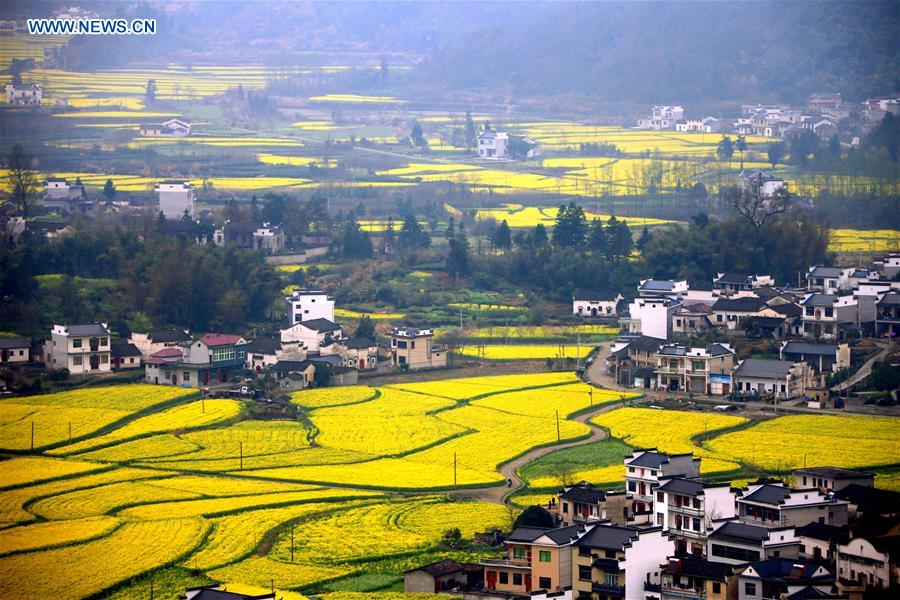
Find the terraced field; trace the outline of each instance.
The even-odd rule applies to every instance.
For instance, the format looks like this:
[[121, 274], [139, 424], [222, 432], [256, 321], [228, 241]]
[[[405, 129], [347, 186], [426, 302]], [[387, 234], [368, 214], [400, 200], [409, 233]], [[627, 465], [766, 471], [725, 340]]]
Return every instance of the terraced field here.
[[[378, 387], [357, 386], [301, 391], [292, 396], [299, 413], [297, 420], [270, 421], [243, 420], [239, 402], [207, 400], [205, 406], [176, 394], [183, 390], [142, 386], [85, 389], [46, 397], [59, 411], [80, 404], [85, 409], [117, 410], [116, 419], [73, 442], [0, 462], [0, 596], [7, 598], [101, 596], [115, 598], [145, 597], [154, 581], [160, 598], [174, 597], [189, 585], [216, 580], [234, 589], [261, 590], [273, 584], [289, 592], [329, 591], [326, 597], [371, 600], [354, 594], [396, 585], [407, 568], [448, 557], [475, 561], [493, 551], [479, 546], [456, 551], [442, 543], [445, 530], [458, 526], [465, 538], [494, 527], [507, 528], [516, 511], [495, 503], [452, 500], [439, 492], [457, 486], [502, 485], [497, 467], [537, 447], [587, 437], [589, 429], [572, 416], [623, 399], [623, 394], [590, 388], [570, 373], [537, 373], [412, 383]], [[748, 426], [743, 418], [718, 414], [629, 408], [614, 409], [593, 419], [617, 438], [551, 452], [519, 469], [529, 488], [512, 499], [515, 504], [545, 503], [562, 482], [584, 479], [611, 486], [622, 480], [622, 458], [635, 446], [655, 446], [670, 452], [693, 452], [703, 457], [703, 473], [746, 478], [749, 466], [775, 472], [795, 467], [781, 458], [808, 451], [807, 463], [887, 468], [878, 485], [897, 486], [891, 467], [899, 462], [895, 422], [868, 417], [788, 416]], [[45, 396], [11, 401], [4, 418], [26, 418]], [[863, 453], [847, 453], [848, 442], [864, 443], [872, 430], [881, 432]], [[71, 573], [79, 574], [79, 583], [71, 588]], [[784, 444], [761, 443], [778, 437]], [[103, 570], [93, 568], [103, 556]]]

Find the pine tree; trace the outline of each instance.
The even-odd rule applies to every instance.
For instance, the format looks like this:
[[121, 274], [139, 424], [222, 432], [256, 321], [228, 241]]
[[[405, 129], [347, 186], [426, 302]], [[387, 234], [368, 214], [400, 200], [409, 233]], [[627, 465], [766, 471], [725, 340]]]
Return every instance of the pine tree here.
[[477, 144], [477, 128], [471, 115], [471, 111], [467, 111], [466, 116], [466, 131], [465, 136], [467, 149], [473, 149]]
[[625, 221], [619, 221], [615, 216], [611, 216], [607, 224], [608, 250], [607, 256], [618, 261], [630, 255], [633, 248], [633, 241], [630, 229]]
[[493, 233], [491, 237], [491, 245], [497, 250], [504, 252], [510, 249], [512, 245], [511, 231], [506, 220], [503, 220]]
[[589, 236], [588, 237], [588, 246], [592, 252], [599, 256], [600, 255], [607, 255], [608, 243], [607, 233], [603, 223], [598, 219], [596, 218], [591, 221]]
[[450, 214], [448, 221], [448, 225], [445, 234], [445, 236], [448, 241], [455, 238], [455, 223], [454, 216]]
[[636, 245], [639, 250], [643, 250], [646, 245], [652, 238], [652, 237], [647, 226], [644, 226], [642, 233]]
[[548, 237], [547, 233], [546, 228], [543, 223], [538, 223], [533, 230], [531, 236], [531, 243], [536, 247], [540, 247], [546, 245], [548, 241]]
[[396, 246], [396, 236], [394, 222], [392, 216], [389, 216], [384, 235], [382, 239], [382, 245], [381, 250], [383, 254], [389, 254], [393, 252]]
[[148, 106], [155, 103], [156, 97], [156, 83], [154, 79], [149, 79], [146, 85], [144, 106]]

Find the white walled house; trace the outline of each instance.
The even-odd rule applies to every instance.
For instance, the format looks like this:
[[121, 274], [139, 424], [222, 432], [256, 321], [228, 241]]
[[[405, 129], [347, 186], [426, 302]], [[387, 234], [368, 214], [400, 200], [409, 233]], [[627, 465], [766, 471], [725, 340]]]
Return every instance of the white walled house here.
[[617, 314], [617, 304], [623, 300], [623, 296], [615, 292], [606, 292], [590, 290], [577, 290], [573, 295], [573, 315], [584, 317], [615, 317]]
[[168, 330], [155, 330], [144, 332], [133, 332], [128, 340], [132, 344], [136, 346], [141, 352], [144, 358], [148, 358], [153, 354], [165, 348], [182, 346], [191, 344], [193, 340], [188, 331], [173, 329]]
[[639, 297], [628, 305], [628, 316], [623, 316], [622, 324], [632, 333], [663, 340], [668, 340], [672, 332], [672, 320], [681, 306], [681, 303], [670, 298], [660, 297]]
[[737, 497], [737, 516], [743, 522], [770, 528], [802, 526], [812, 522], [817, 522], [837, 526], [847, 525], [849, 512], [849, 502], [838, 500], [816, 488], [792, 489], [780, 484], [758, 483], [752, 484]]
[[480, 158], [487, 159], [503, 159], [508, 157], [508, 147], [509, 139], [508, 134], [486, 129], [478, 134], [477, 139], [477, 149]]
[[257, 228], [253, 233], [253, 248], [259, 250], [263, 250], [269, 254], [275, 254], [284, 249], [285, 243], [285, 236], [282, 230], [278, 227], [266, 223], [261, 227]]
[[839, 335], [839, 326], [846, 324], [856, 324], [858, 320], [858, 304], [856, 299], [853, 295], [838, 296], [834, 294], [812, 293], [806, 295], [800, 303], [803, 309], [802, 318], [802, 331], [804, 336], [825, 339], [837, 339]]
[[333, 343], [344, 338], [341, 326], [325, 318], [317, 318], [295, 323], [287, 328], [280, 331], [281, 343], [301, 342], [307, 352], [319, 352], [323, 354], [334, 354], [330, 350]]
[[158, 195], [159, 209], [167, 220], [181, 220], [186, 210], [191, 219], [195, 213], [195, 188], [193, 184], [184, 180], [167, 180], [156, 185], [155, 190]]
[[12, 337], [10, 338], [0, 338], [0, 365], [7, 365], [19, 363], [27, 363], [30, 359], [30, 349], [31, 345], [28, 339], [23, 337]]
[[655, 493], [662, 478], [676, 476], [691, 478], [698, 478], [701, 459], [693, 457], [691, 453], [683, 454], [668, 454], [652, 449], [633, 451], [632, 456], [625, 458], [624, 463], [626, 470], [625, 480], [626, 486], [626, 494], [635, 500], [635, 510], [651, 512], [655, 498]]
[[725, 293], [733, 293], [757, 289], [761, 287], [774, 286], [775, 282], [773, 277], [769, 275], [756, 275], [747, 273], [731, 272], [718, 273], [713, 282], [713, 289]]
[[793, 477], [795, 485], [802, 488], [818, 488], [823, 491], [839, 491], [850, 485], [856, 485], [866, 487], [874, 487], [875, 474], [873, 473], [834, 467], [812, 467], [793, 470]]
[[390, 333], [391, 347], [391, 358], [392, 366], [411, 369], [445, 367], [447, 362], [446, 348], [442, 345], [434, 343], [434, 329], [428, 328], [404, 327], [393, 327]]
[[770, 198], [776, 195], [787, 192], [787, 185], [783, 178], [761, 171], [741, 171], [739, 178], [742, 189], [749, 191], [758, 186], [760, 190], [760, 196], [764, 198]]
[[896, 576], [898, 565], [900, 561], [900, 550], [895, 537], [855, 537], [846, 543], [837, 545], [837, 575], [841, 578], [856, 582], [861, 585], [876, 589], [884, 589], [894, 587], [899, 583]]
[[689, 553], [702, 556], [706, 550], [707, 534], [711, 527], [713, 520], [731, 517], [735, 514], [734, 494], [730, 488], [730, 483], [706, 484], [698, 480], [676, 476], [660, 479], [654, 504], [654, 524], [660, 526], [676, 538], [676, 553]]
[[22, 106], [39, 106], [42, 99], [42, 88], [40, 84], [7, 84], [5, 88], [7, 104]]
[[139, 135], [143, 137], [188, 137], [191, 133], [191, 127], [190, 123], [177, 119], [171, 119], [162, 123], [147, 123], [139, 125]]
[[674, 130], [678, 121], [684, 121], [684, 110], [682, 106], [662, 105], [657, 105], [652, 107], [649, 117], [638, 119], [637, 123], [637, 127], [641, 129], [661, 130], [668, 129]]
[[51, 339], [45, 343], [45, 359], [47, 367], [55, 369], [68, 369], [71, 374], [97, 374], [111, 371], [111, 357], [110, 331], [105, 323], [94, 323], [78, 325], [54, 325], [51, 331]]
[[660, 347], [657, 353], [657, 388], [673, 391], [685, 391], [699, 394], [728, 395], [731, 391], [731, 374], [734, 367], [735, 352], [726, 344], [716, 344], [700, 347], [690, 347], [679, 344], [667, 344]]
[[795, 362], [764, 359], [745, 359], [740, 362], [732, 374], [733, 390], [739, 393], [767, 396], [785, 400], [795, 398], [802, 398], [808, 388], [814, 386], [815, 380], [812, 370], [809, 365], [802, 361]]
[[783, 343], [780, 352], [780, 359], [794, 362], [803, 361], [810, 365], [816, 374], [841, 371], [850, 367], [850, 349], [848, 343], [814, 343], [790, 340]]
[[873, 262], [883, 276], [888, 279], [892, 279], [897, 273], [900, 273], [900, 252], [890, 252], [888, 255]]
[[317, 319], [326, 319], [333, 322], [335, 318], [334, 311], [334, 301], [325, 292], [318, 290], [299, 290], [292, 293], [292, 295], [285, 298], [288, 308], [288, 324], [292, 325], [299, 322]]
[[689, 286], [687, 280], [660, 280], [652, 279], [640, 280], [638, 288], [638, 296], [644, 297], [675, 296], [681, 298], [685, 297], [689, 292]]
[[831, 292], [847, 290], [852, 287], [850, 280], [855, 270], [852, 266], [848, 268], [817, 266], [810, 267], [806, 275], [806, 286], [809, 291]]
[[800, 553], [800, 543], [793, 527], [771, 528], [745, 523], [737, 519], [732, 518], [713, 521], [707, 535], [707, 556], [713, 561], [731, 564], [742, 564], [774, 557], [782, 557], [797, 558]]

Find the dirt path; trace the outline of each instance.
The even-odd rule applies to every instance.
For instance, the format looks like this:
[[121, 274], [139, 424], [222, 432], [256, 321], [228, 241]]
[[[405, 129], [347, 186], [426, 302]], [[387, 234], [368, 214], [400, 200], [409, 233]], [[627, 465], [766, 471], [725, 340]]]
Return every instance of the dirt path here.
[[525, 485], [516, 474], [516, 470], [526, 464], [557, 450], [593, 443], [607, 438], [606, 431], [590, 423], [589, 419], [599, 414], [608, 412], [621, 406], [621, 402], [615, 402], [598, 407], [597, 410], [579, 415], [572, 420], [585, 424], [592, 430], [588, 438], [547, 447], [537, 448], [503, 465], [499, 470], [504, 479], [512, 480], [511, 488], [504, 484], [491, 487], [454, 491], [449, 494], [457, 498], [472, 498], [506, 505], [509, 496], [525, 487]]

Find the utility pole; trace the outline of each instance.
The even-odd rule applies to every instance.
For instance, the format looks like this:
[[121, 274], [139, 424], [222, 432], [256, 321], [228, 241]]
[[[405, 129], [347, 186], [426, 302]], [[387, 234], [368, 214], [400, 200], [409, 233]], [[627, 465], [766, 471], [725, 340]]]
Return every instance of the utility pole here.
[[590, 387], [589, 390], [589, 402], [592, 407], [593, 404], [593, 387]]
[[295, 524], [292, 523], [291, 528], [291, 563], [295, 562], [294, 561], [294, 536]]
[[34, 421], [31, 421], [31, 442], [30, 447], [31, 445], [31, 451], [34, 451]]
[[458, 453], [454, 452], [453, 457], [453, 484], [455, 488], [457, 485], [457, 454]]
[[71, 421], [69, 421], [68, 424], [68, 441], [71, 445], [72, 438], [72, 434]]
[[202, 413], [205, 414], [205, 398], [202, 397], [201, 399], [201, 403]]
[[242, 472], [243, 466], [243, 441], [239, 442], [240, 446], [240, 469]]
[[152, 580], [151, 579], [150, 586], [150, 600], [154, 600], [154, 584]]
[[561, 441], [560, 427], [559, 420], [559, 411], [557, 410], [555, 411], [556, 417], [556, 425], [558, 441]]

